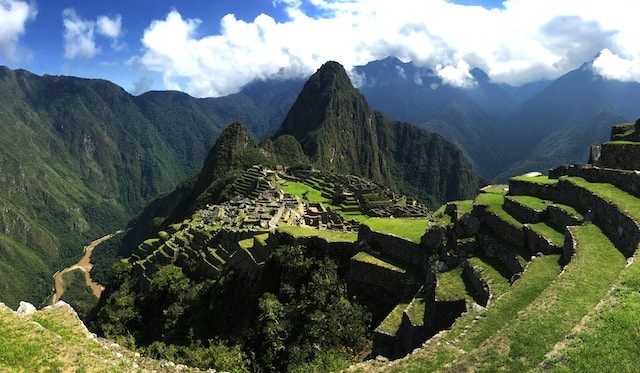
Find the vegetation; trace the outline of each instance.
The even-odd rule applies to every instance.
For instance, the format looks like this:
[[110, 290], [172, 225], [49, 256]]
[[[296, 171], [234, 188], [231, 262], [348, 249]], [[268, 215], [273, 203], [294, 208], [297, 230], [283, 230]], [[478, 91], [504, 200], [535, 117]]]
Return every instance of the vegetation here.
[[418, 243], [426, 231], [429, 225], [429, 220], [426, 218], [376, 218], [378, 217], [369, 219], [363, 222], [373, 230], [378, 232], [390, 234]]
[[314, 236], [322, 238], [330, 242], [356, 242], [358, 234], [354, 232], [347, 232], [323, 229], [318, 229], [310, 227], [301, 227], [295, 226], [281, 225], [277, 228], [282, 232], [290, 234], [295, 237], [307, 237]]
[[471, 296], [468, 292], [464, 281], [462, 277], [462, 267], [458, 266], [448, 271], [437, 273], [436, 292], [436, 300], [443, 301], [450, 301], [470, 298]]
[[118, 338], [130, 335], [136, 344], [155, 357], [172, 359], [192, 366], [241, 371], [248, 369], [285, 370], [313, 366], [321, 361], [330, 361], [337, 366], [344, 366], [347, 360], [365, 348], [368, 338], [370, 316], [365, 310], [347, 297], [346, 289], [338, 274], [336, 264], [328, 259], [315, 259], [304, 256], [304, 248], [296, 246], [275, 247], [265, 265], [265, 277], [270, 281], [253, 281], [228, 269], [218, 280], [196, 281], [188, 277], [179, 266], [169, 265], [161, 267], [154, 275], [146, 290], [139, 290], [139, 279], [133, 276], [131, 266], [123, 261], [115, 270], [112, 289], [99, 300], [103, 305], [93, 317], [95, 324], [107, 337]]
[[91, 310], [97, 303], [97, 299], [90, 288], [86, 284], [84, 272], [78, 269], [65, 273], [62, 277], [65, 286], [65, 290], [63, 295], [62, 300], [70, 304], [82, 319], [86, 318]]

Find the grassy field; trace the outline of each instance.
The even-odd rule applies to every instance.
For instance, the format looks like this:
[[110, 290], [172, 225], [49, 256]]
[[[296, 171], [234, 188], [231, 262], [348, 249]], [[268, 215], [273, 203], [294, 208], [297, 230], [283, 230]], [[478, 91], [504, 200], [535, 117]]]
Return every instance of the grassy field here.
[[617, 206], [622, 211], [637, 222], [640, 222], [640, 199], [607, 183], [592, 183], [588, 182], [582, 178], [576, 177], [569, 177], [565, 179], [575, 185], [592, 192], [603, 199]]
[[636, 263], [624, 270], [619, 282], [599, 306], [589, 314], [571, 334], [566, 342], [553, 354], [545, 359], [542, 367], [543, 371], [572, 372], [585, 372], [589, 371], [598, 372], [632, 372], [638, 369], [637, 357], [640, 356], [640, 302], [640, 266]]
[[364, 252], [359, 252], [351, 259], [364, 263], [372, 264], [384, 268], [389, 269], [396, 272], [404, 273], [408, 272], [403, 268], [401, 268], [395, 265]]
[[558, 179], [551, 179], [547, 176], [540, 176], [530, 177], [522, 176], [518, 176], [510, 179], [510, 181], [520, 181], [538, 184], [547, 185], [554, 185], [558, 183]]
[[501, 219], [513, 226], [520, 229], [524, 226], [522, 223], [509, 214], [503, 209], [503, 205], [505, 196], [500, 193], [480, 193], [476, 198], [474, 203], [477, 205], [482, 205], [486, 206], [486, 211], [493, 214], [497, 216]]
[[458, 266], [448, 271], [435, 274], [437, 275], [436, 289], [436, 300], [443, 301], [448, 301], [464, 299], [471, 299], [471, 297], [468, 293], [464, 282], [462, 278], [462, 266]]
[[429, 220], [426, 218], [384, 218], [374, 217], [363, 222], [365, 224], [375, 231], [382, 233], [386, 233], [401, 237], [414, 242], [419, 243], [422, 236], [426, 231], [429, 225]]
[[529, 224], [529, 227], [535, 232], [548, 239], [554, 246], [561, 247], [563, 246], [565, 237], [564, 233], [560, 232], [546, 224], [542, 222], [534, 224]]
[[277, 228], [282, 232], [290, 234], [295, 237], [312, 237], [314, 236], [322, 238], [330, 242], [357, 242], [357, 233], [336, 231], [312, 228], [310, 227], [302, 227], [283, 225], [281, 225]]
[[447, 370], [457, 371], [472, 364], [480, 371], [496, 371], [501, 370], [513, 372], [529, 370], [537, 366], [548, 352], [569, 333], [574, 326], [604, 297], [609, 286], [623, 269], [626, 262], [622, 255], [600, 230], [597, 226], [591, 224], [571, 228], [577, 243], [576, 253], [561, 276], [557, 277], [533, 302], [511, 319], [512, 321], [490, 338], [480, 338], [485, 341], [472, 353], [459, 360]]
[[508, 196], [507, 198], [523, 206], [527, 207], [532, 210], [538, 211], [542, 211], [546, 209], [549, 203], [549, 202], [543, 200], [539, 198], [531, 196], [524, 196]]
[[[539, 296], [544, 289], [559, 275], [560, 268], [557, 263], [559, 255], [550, 255], [537, 258], [530, 263], [520, 279], [513, 284], [508, 292], [493, 301], [493, 303], [484, 314], [469, 312], [460, 317], [449, 331], [432, 343], [428, 343], [425, 347], [413, 354], [388, 366], [384, 367], [381, 371], [399, 372], [431, 372], [440, 371], [450, 366], [450, 363], [465, 356], [468, 352], [480, 346], [485, 340], [493, 335], [510, 322], [524, 309]], [[482, 317], [476, 320], [477, 315]]]

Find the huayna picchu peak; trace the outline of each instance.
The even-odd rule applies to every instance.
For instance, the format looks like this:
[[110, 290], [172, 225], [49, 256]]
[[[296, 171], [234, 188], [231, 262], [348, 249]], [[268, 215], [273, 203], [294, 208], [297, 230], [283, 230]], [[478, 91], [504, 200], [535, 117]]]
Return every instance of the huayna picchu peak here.
[[327, 62], [308, 80], [278, 131], [271, 138], [277, 138], [283, 135], [291, 135], [299, 141], [303, 150], [315, 167], [332, 172], [360, 175], [423, 200], [433, 208], [445, 200], [467, 198], [475, 193], [481, 181], [464, 155], [457, 147], [440, 136], [415, 127], [407, 123], [390, 120], [387, 116], [371, 109], [362, 95], [352, 84], [344, 68], [338, 62]]

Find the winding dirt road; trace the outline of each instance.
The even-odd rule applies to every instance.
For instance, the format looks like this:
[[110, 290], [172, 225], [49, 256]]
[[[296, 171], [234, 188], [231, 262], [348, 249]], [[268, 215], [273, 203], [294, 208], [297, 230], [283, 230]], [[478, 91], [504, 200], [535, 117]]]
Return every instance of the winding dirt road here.
[[95, 247], [118, 234], [122, 231], [118, 231], [95, 240], [85, 247], [85, 251], [84, 255], [80, 260], [80, 261], [73, 265], [55, 273], [54, 276], [54, 285], [55, 291], [51, 300], [51, 304], [54, 304], [61, 299], [64, 293], [65, 289], [63, 278], [63, 275], [68, 272], [75, 270], [80, 270], [84, 273], [86, 284], [89, 287], [96, 298], [99, 298], [104, 288], [104, 287], [91, 279], [90, 272], [93, 266], [90, 261], [92, 253]]

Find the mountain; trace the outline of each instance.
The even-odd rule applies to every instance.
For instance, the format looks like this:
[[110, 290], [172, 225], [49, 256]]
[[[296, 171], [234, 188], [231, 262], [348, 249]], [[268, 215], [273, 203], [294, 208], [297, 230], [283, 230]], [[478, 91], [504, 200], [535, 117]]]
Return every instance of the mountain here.
[[463, 198], [473, 193], [479, 184], [479, 178], [460, 150], [440, 136], [417, 128], [407, 123], [390, 120], [387, 116], [371, 109], [362, 94], [354, 88], [344, 68], [336, 62], [328, 62], [321, 67], [307, 82], [280, 128], [272, 137], [276, 139], [284, 135], [290, 135], [298, 140], [304, 152], [316, 167], [333, 172], [360, 175], [419, 198], [433, 206], [445, 200]]
[[263, 135], [272, 117], [281, 118], [282, 107], [272, 101], [281, 99], [276, 93], [248, 93], [217, 99], [197, 99], [178, 92], [149, 92], [140, 96], [133, 96], [109, 81], [59, 76], [39, 76], [23, 70], [14, 70], [0, 67], [0, 224], [0, 300], [14, 307], [20, 299], [40, 305], [51, 292], [51, 277], [55, 271], [71, 264], [82, 254], [83, 244], [121, 228], [152, 199], [175, 188], [178, 183], [199, 170], [205, 157], [222, 128], [232, 121], [242, 120], [257, 133]]
[[561, 164], [581, 162], [586, 162], [584, 144], [599, 144], [607, 139], [611, 125], [630, 121], [640, 115], [637, 104], [640, 100], [640, 84], [633, 82], [623, 82], [608, 80], [594, 73], [591, 63], [585, 63], [578, 69], [568, 73], [553, 82], [520, 105], [507, 119], [504, 126], [506, 151], [510, 160], [499, 178], [503, 179], [523, 171], [538, 170], [542, 171]]

